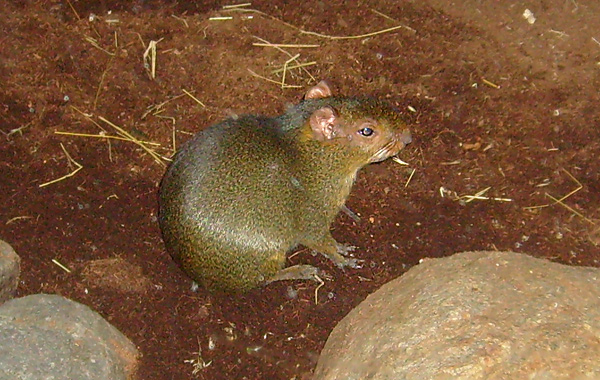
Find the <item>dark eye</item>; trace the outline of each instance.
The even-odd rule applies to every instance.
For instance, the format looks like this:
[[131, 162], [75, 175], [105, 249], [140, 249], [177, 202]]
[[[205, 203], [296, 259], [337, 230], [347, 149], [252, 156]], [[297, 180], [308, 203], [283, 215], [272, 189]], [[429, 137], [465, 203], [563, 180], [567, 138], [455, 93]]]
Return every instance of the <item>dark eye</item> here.
[[368, 127], [365, 127], [361, 129], [360, 128], [359, 133], [362, 135], [366, 137], [368, 137], [374, 134], [374, 130], [372, 128]]

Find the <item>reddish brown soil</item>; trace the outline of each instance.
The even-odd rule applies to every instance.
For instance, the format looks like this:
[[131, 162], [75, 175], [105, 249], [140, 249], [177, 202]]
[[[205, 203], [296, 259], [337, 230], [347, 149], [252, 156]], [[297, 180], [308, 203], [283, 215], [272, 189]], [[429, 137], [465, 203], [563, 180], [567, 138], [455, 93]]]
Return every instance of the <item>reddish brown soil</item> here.
[[[173, 1], [3, 1], [0, 6], [0, 174], [0, 237], [12, 244], [23, 259], [19, 294], [57, 293], [91, 306], [127, 335], [142, 351], [139, 379], [308, 379], [331, 328], [354, 306], [387, 281], [401, 275], [422, 258], [447, 256], [459, 251], [489, 249], [514, 250], [572, 265], [600, 266], [600, 176], [597, 163], [600, 152], [599, 103], [600, 3], [556, 0], [493, 2], [465, 1], [461, 6], [447, 0], [363, 2], [352, 6], [346, 2], [254, 2], [251, 7], [267, 14], [222, 12], [217, 1], [185, 6]], [[411, 164], [406, 168], [390, 161], [364, 169], [347, 204], [363, 218], [358, 224], [342, 214], [332, 228], [338, 241], [355, 244], [366, 264], [363, 269], [340, 271], [325, 260], [301, 251], [289, 263], [313, 263], [333, 277], [319, 290], [316, 304], [314, 283], [277, 283], [236, 298], [191, 290], [191, 282], [166, 254], [156, 222], [156, 190], [165, 168], [132, 142], [55, 134], [56, 131], [116, 135], [117, 131], [99, 118], [103, 117], [141, 139], [158, 143], [157, 153], [170, 157], [174, 129], [177, 145], [195, 132], [233, 113], [261, 113], [275, 115], [301, 96], [303, 89], [285, 89], [250, 74], [249, 70], [279, 81], [273, 72], [290, 58], [274, 48], [253, 46], [257, 36], [273, 43], [321, 45], [317, 48], [285, 48], [302, 62], [317, 62], [306, 69], [317, 79], [328, 78], [341, 94], [369, 94], [386, 98], [403, 109], [415, 140], [400, 156]], [[158, 41], [156, 77], [151, 79], [143, 63], [143, 54], [151, 40]], [[358, 39], [330, 39], [304, 33], [300, 29], [345, 37], [397, 26], [411, 27]], [[287, 75], [287, 83], [305, 87], [315, 83], [305, 71], [294, 70]], [[67, 159], [60, 144], [83, 168], [72, 176], [44, 187], [40, 185], [77, 169]], [[207, 106], [203, 107], [185, 94], [163, 105], [161, 113], [147, 113], [148, 108], [183, 94], [185, 88]], [[488, 187], [485, 197], [506, 198], [511, 202], [487, 199], [468, 202], [455, 196], [473, 195]], [[194, 373], [190, 360], [196, 360], [200, 356], [209, 366]], [[538, 19], [531, 25], [521, 15], [528, 7]], [[209, 21], [210, 16], [233, 16], [233, 20]], [[69, 274], [52, 262], [52, 258], [71, 269]], [[296, 299], [288, 297], [288, 287], [298, 290]], [[560, 205], [551, 200], [570, 194]], [[526, 206], [551, 205], [531, 210]]]

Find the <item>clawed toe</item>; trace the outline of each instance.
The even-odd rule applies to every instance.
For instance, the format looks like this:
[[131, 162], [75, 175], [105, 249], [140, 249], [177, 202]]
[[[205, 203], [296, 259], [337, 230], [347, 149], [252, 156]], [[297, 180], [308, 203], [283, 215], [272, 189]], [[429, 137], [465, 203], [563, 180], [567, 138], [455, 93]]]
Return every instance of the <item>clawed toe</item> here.
[[362, 268], [362, 263], [364, 263], [364, 260], [362, 260], [354, 258], [345, 258], [345, 260], [336, 264], [340, 268], [348, 267], [356, 269], [358, 269]]
[[345, 256], [347, 256], [351, 253], [349, 252], [354, 252], [358, 247], [350, 245], [340, 244], [338, 244], [337, 247], [337, 252], [342, 255]]

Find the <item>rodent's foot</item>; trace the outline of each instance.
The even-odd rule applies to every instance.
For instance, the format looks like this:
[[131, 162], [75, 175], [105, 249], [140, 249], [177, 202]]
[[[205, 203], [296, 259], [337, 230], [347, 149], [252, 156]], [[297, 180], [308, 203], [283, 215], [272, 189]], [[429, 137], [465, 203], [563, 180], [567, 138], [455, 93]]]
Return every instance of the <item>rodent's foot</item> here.
[[344, 260], [342, 261], [337, 262], [336, 265], [340, 268], [349, 267], [354, 269], [358, 269], [362, 268], [362, 262], [363, 264], [364, 260], [359, 260], [361, 259], [343, 257]]
[[350, 253], [355, 251], [358, 247], [344, 244], [337, 243], [337, 251], [340, 255], [345, 256], [352, 256]]
[[278, 272], [271, 278], [266, 280], [267, 284], [275, 281], [290, 280], [312, 280], [318, 282], [317, 277], [323, 273], [318, 268], [310, 265], [293, 265], [295, 266], [288, 267]]

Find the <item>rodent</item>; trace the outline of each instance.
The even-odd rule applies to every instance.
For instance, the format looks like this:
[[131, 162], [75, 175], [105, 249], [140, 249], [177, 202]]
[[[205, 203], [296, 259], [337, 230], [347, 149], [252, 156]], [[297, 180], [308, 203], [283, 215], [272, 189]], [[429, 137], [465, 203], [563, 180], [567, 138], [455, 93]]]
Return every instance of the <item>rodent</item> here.
[[330, 226], [346, 200], [359, 170], [367, 164], [382, 161], [397, 154], [412, 138], [398, 111], [386, 103], [369, 97], [333, 97], [330, 85], [324, 80], [307, 91], [302, 101], [277, 117], [247, 115], [228, 119], [199, 132], [176, 153], [160, 184], [159, 195], [159, 223], [167, 250], [190, 277], [210, 290], [242, 292], [264, 283], [286, 279], [310, 279], [319, 271], [311, 265], [297, 265], [285, 268], [286, 254], [297, 246], [302, 245], [323, 254], [339, 266], [357, 267], [357, 260], [343, 256], [351, 249], [335, 241], [330, 232]]

